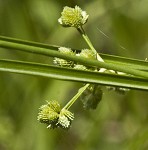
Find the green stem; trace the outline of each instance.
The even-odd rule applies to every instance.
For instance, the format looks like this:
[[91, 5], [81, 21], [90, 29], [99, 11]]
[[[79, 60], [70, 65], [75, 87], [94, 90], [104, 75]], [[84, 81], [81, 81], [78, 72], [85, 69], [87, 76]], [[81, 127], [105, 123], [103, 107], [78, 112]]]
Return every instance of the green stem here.
[[90, 48], [94, 53], [95, 54], [97, 59], [100, 61], [104, 62], [104, 61], [101, 57], [97, 52], [94, 47], [89, 38], [85, 32], [82, 26], [81, 28], [79, 28], [77, 29], [84, 39]]
[[19, 44], [23, 44], [29, 46], [40, 47], [54, 50], [58, 50], [58, 49], [60, 46], [46, 44], [37, 42], [24, 40], [20, 39], [12, 38], [10, 37], [0, 36], [0, 41], [4, 41], [11, 42]]
[[74, 103], [79, 97], [87, 88], [90, 84], [86, 84], [86, 85], [82, 87], [79, 89], [77, 94], [65, 105], [63, 109], [67, 109], [68, 110]]
[[122, 72], [136, 76], [141, 77], [148, 78], [148, 72], [144, 71], [136, 70], [138, 69], [133, 69], [132, 66], [128, 67], [128, 70], [127, 67], [124, 67], [118, 63], [112, 64], [114, 63], [109, 63], [93, 60], [87, 60], [84, 58], [79, 58], [81, 57], [67, 55], [60, 53], [57, 51], [56, 51], [41, 47], [37, 47], [24, 44], [20, 44], [15, 42], [9, 42], [5, 40], [0, 40], [0, 47], [5, 48], [7, 48], [13, 50], [17, 50], [31, 53], [38, 54], [46, 56], [56, 57], [64, 59], [73, 61], [78, 62], [82, 64], [91, 66], [95, 66], [99, 68], [105, 68], [111, 70], [119, 71]]
[[75, 69], [65, 68], [60, 67], [50, 66], [46, 64], [41, 64], [37, 63], [29, 62], [6, 60], [0, 60], [0, 71], [23, 74], [35, 76], [46, 77], [50, 78], [55, 79], [70, 81], [85, 83], [95, 84], [99, 84], [107, 86], [114, 86], [123, 87], [127, 88], [134, 89], [148, 90], [148, 77], [147, 79], [139, 78], [131, 76], [124, 76], [112, 74], [101, 73], [97, 72], [85, 71], [78, 70], [77, 72]]

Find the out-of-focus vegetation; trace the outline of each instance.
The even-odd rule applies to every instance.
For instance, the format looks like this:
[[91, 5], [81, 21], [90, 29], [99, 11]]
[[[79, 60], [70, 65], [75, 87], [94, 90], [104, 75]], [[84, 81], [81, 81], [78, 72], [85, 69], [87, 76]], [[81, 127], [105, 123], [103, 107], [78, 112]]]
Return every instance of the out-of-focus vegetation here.
[[[103, 98], [96, 111], [87, 111], [82, 108], [82, 103], [78, 100], [70, 110], [76, 114], [70, 131], [64, 131], [60, 129], [54, 130], [48, 130], [44, 125], [37, 122], [37, 118], [38, 108], [48, 100], [58, 100], [63, 106], [74, 95], [82, 84], [53, 80], [46, 78], [4, 73], [0, 72], [0, 150], [47, 150], [51, 149], [56, 150], [94, 150], [98, 149], [105, 150], [144, 150], [148, 149], [148, 92], [132, 90], [124, 95], [120, 95], [112, 91], [108, 91], [104, 90]], [[145, 60], [148, 56], [148, 5], [147, 0], [126, 0], [122, 1], [112, 0], [73, 1], [31, 0], [0, 0], [0, 35], [35, 41], [45, 43], [55, 44], [79, 49], [88, 47], [75, 29], [71, 28], [64, 29], [56, 22], [60, 15], [62, 9], [65, 5], [72, 6], [78, 5], [90, 15], [88, 22], [84, 27], [96, 48], [99, 52], [135, 58]], [[8, 58], [12, 59], [34, 61], [38, 62], [51, 63], [52, 59], [45, 57], [16, 51], [11, 51], [4, 49], [0, 49], [0, 58]]]

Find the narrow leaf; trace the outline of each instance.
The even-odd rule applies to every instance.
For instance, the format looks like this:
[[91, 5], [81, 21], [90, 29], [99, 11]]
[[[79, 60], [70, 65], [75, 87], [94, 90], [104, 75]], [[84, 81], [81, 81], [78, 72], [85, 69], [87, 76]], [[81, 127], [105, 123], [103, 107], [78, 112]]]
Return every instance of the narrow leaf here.
[[106, 61], [104, 62], [115, 64], [119, 64], [127, 67], [131, 67], [135, 69], [148, 71], [148, 63], [147, 61], [134, 59], [128, 58], [117, 56], [105, 54], [100, 54], [100, 56]]
[[77, 70], [58, 67], [40, 64], [38, 63], [23, 62], [19, 61], [1, 60], [0, 60], [0, 71], [10, 72], [17, 73], [32, 75], [47, 77], [53, 78], [56, 79], [66, 80], [73, 81], [77, 81], [87, 83], [94, 83], [104, 85], [112, 86], [116, 86], [128, 88], [139, 89], [144, 90], [148, 90], [148, 80], [146, 79], [139, 78], [119, 75], [109, 74], [96, 72], [86, 71]]

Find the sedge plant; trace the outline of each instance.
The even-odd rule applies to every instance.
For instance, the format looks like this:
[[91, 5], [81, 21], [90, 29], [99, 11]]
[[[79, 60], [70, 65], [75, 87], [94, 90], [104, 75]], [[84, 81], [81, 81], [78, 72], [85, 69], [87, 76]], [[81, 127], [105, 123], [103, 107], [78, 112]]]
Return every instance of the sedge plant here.
[[[69, 128], [74, 117], [73, 113], [70, 112], [69, 109], [76, 101], [80, 96], [81, 96], [84, 107], [84, 108], [89, 109], [96, 109], [97, 106], [102, 97], [102, 91], [101, 86], [87, 83], [82, 87], [79, 89], [77, 94], [59, 111], [54, 111], [54, 115], [52, 110], [51, 112], [51, 106], [50, 106], [52, 102], [48, 102], [47, 105], [45, 105], [41, 106], [38, 118], [39, 121], [47, 124], [47, 128], [54, 128], [56, 127]], [[77, 29], [77, 30], [83, 38], [89, 47], [89, 49], [82, 49], [81, 52], [77, 53], [71, 50], [71, 48], [61, 47], [59, 49], [59, 53], [63, 53], [62, 54], [80, 57], [91, 60], [96, 60], [102, 62], [104, 62], [103, 58], [98, 54], [86, 33], [85, 32], [83, 28], [83, 25], [87, 22], [89, 15], [78, 6], [75, 6], [75, 8], [65, 6], [61, 14], [61, 16], [58, 20], [59, 23], [64, 27], [73, 27]], [[118, 74], [118, 72], [111, 70], [108, 70], [104, 68], [99, 68], [90, 66], [82, 65], [76, 62], [69, 60], [67, 60], [56, 57], [55, 59], [54, 57], [54, 64], [55, 64], [61, 67], [66, 67], [81, 70], [88, 70], [96, 72], [102, 72], [113, 73]], [[116, 91], [124, 92], [130, 90], [128, 89], [123, 88], [117, 87], [119, 88], [113, 87], [106, 87], [109, 89], [118, 90]], [[56, 108], [56, 106], [58, 102], [56, 102], [54, 108]], [[124, 74], [126, 73], [119, 72], [120, 74]], [[61, 115], [62, 113], [62, 117], [61, 119]]]
[[[70, 48], [57, 46], [49, 45], [33, 42], [25, 41], [17, 39], [6, 37], [0, 36], [0, 47], [15, 50], [23, 51], [36, 54], [54, 57], [53, 62], [55, 66], [51, 65], [19, 61], [11, 60], [0, 60], [0, 71], [26, 74], [31, 75], [35, 75], [54, 78], [59, 79], [75, 81], [80, 81], [84, 83], [84, 84], [78, 91], [74, 97], [70, 100], [67, 103], [63, 108], [57, 100], [53, 100], [47, 101], [47, 103], [39, 108], [39, 111], [37, 119], [38, 121], [47, 125], [47, 128], [51, 129], [60, 128], [65, 129], [69, 129], [74, 118], [74, 114], [69, 110], [74, 103], [80, 98], [82, 99], [83, 105], [85, 109], [96, 109], [98, 104], [102, 98], [103, 91], [102, 86], [103, 85], [110, 90], [114, 90], [120, 93], [124, 93], [132, 89], [148, 90], [148, 65], [146, 61], [137, 60], [107, 55], [99, 54], [94, 47], [91, 41], [84, 30], [83, 25], [87, 23], [89, 15], [78, 6], [76, 6], [73, 8], [65, 6], [62, 12], [61, 16], [58, 20], [59, 24], [66, 28], [71, 27], [75, 28], [80, 34], [88, 46], [88, 48], [84, 48], [78, 51], [74, 49]], [[125, 64], [129, 69], [124, 68]]]

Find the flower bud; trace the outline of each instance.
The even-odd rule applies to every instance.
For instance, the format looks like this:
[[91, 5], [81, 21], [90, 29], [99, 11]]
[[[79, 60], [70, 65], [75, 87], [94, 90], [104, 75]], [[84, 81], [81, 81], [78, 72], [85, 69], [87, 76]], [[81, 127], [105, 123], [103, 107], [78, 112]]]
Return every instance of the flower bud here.
[[83, 49], [79, 55], [80, 57], [84, 57], [90, 59], [96, 59], [96, 57], [93, 51], [88, 49]]
[[[54, 61], [54, 64], [64, 67], [72, 67], [74, 63], [73, 61], [70, 61], [63, 59], [55, 57], [53, 63]], [[59, 52], [64, 54], [67, 55], [71, 55], [71, 56], [76, 54], [69, 48], [61, 47], [59, 48]]]
[[78, 65], [74, 65], [74, 69], [81, 70], [87, 70], [86, 66], [77, 64]]
[[58, 21], [62, 26], [67, 27], [73, 27], [78, 28], [85, 24], [87, 22], [89, 14], [88, 16], [87, 14], [84, 10], [83, 12], [82, 10], [79, 6], [75, 6], [75, 8], [67, 7], [68, 6], [64, 7], [63, 12], [62, 10], [61, 16], [58, 20]]

